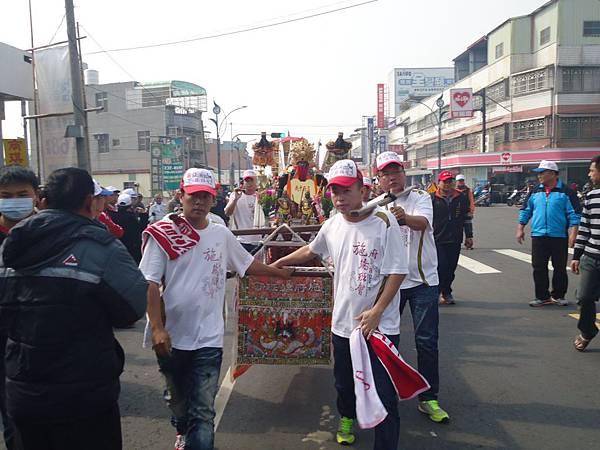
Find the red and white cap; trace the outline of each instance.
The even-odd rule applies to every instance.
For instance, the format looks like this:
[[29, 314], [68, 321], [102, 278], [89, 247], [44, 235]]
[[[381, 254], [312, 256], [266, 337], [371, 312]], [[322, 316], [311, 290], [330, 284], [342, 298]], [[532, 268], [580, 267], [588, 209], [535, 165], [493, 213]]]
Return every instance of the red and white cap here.
[[185, 172], [181, 183], [181, 187], [185, 193], [190, 194], [203, 191], [211, 194], [215, 197], [217, 195], [214, 175], [211, 170], [196, 168], [190, 168]]
[[451, 179], [455, 179], [455, 175], [452, 172], [448, 171], [442, 171], [438, 176], [438, 181], [446, 181]]
[[334, 185], [339, 185], [345, 187], [351, 186], [355, 183], [363, 178], [361, 173], [354, 161], [347, 159], [345, 160], [341, 160], [334, 163], [329, 172], [329, 180], [328, 187]]
[[245, 170], [242, 175], [242, 179], [253, 178], [257, 178], [257, 175], [255, 171], [250, 169], [249, 170]]
[[379, 172], [384, 168], [390, 164], [397, 164], [404, 168], [403, 163], [400, 157], [396, 152], [389, 151], [381, 153], [377, 156], [376, 163], [376, 167]]
[[370, 177], [363, 177], [363, 185], [367, 187], [372, 187], [372, 181]]

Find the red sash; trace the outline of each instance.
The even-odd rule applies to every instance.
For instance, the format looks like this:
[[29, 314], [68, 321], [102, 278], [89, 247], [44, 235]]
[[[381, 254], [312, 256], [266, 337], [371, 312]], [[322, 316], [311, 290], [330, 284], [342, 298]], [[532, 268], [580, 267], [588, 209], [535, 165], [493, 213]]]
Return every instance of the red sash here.
[[148, 226], [142, 233], [142, 251], [144, 251], [146, 245], [149, 237], [152, 237], [159, 246], [167, 255], [170, 260], [174, 260], [180, 256], [193, 249], [200, 240], [200, 236], [190, 223], [182, 216], [172, 214], [165, 218]]

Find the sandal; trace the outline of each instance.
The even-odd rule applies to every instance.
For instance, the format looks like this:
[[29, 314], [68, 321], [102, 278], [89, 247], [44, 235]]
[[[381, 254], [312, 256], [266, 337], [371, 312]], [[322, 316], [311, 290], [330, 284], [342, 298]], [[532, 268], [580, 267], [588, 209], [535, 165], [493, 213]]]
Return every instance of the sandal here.
[[581, 352], [585, 351], [591, 340], [592, 339], [585, 339], [582, 335], [578, 335], [575, 339], [573, 343], [574, 346], [576, 350]]

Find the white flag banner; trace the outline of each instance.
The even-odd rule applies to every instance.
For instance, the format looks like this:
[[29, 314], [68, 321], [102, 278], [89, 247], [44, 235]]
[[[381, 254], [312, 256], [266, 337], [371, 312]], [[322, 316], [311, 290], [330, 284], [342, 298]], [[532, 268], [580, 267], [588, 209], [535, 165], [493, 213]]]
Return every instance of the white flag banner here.
[[[73, 112], [71, 89], [71, 82], [68, 46], [60, 46], [41, 50], [35, 52], [35, 68], [39, 102], [38, 113], [43, 114]], [[73, 114], [66, 116], [39, 119], [41, 159], [41, 169], [42, 179], [46, 178], [51, 172], [59, 168], [77, 166], [75, 139], [64, 137], [67, 126], [74, 124]]]
[[279, 158], [278, 156], [279, 162], [279, 166], [278, 170], [280, 175], [286, 172], [286, 167], [285, 154], [283, 146], [280, 142], [278, 145]]

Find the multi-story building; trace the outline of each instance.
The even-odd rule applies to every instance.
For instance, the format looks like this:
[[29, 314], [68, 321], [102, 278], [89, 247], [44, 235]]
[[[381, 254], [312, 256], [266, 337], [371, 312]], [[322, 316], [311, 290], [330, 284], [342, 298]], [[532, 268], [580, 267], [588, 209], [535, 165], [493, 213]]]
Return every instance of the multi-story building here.
[[[515, 185], [521, 184], [531, 175], [529, 171], [543, 159], [555, 160], [559, 165], [564, 181], [585, 182], [589, 159], [600, 152], [600, 2], [596, 0], [551, 0], [526, 16], [510, 18], [469, 47], [454, 60], [456, 82], [451, 88], [473, 88], [473, 93], [485, 94], [486, 128], [484, 134], [482, 112], [476, 112], [472, 118], [450, 119], [446, 113], [450, 98], [450, 87], [441, 94], [424, 99], [396, 117], [396, 127], [390, 131], [391, 143], [406, 143], [408, 174], [414, 177], [412, 181], [424, 182], [438, 167], [464, 173], [470, 185], [485, 181]], [[441, 129], [441, 161], [438, 161], [438, 138], [439, 98], [443, 99]], [[482, 109], [482, 96], [475, 96], [475, 109]]]
[[201, 87], [191, 83], [180, 81], [171, 81], [150, 83], [124, 82], [104, 84], [98, 84], [93, 77], [87, 77], [85, 89], [88, 108], [101, 107], [97, 112], [88, 112], [88, 129], [91, 165], [93, 174], [102, 184], [124, 188], [137, 184], [140, 191], [146, 195], [153, 191], [160, 190], [160, 169], [153, 166], [151, 162], [151, 147], [154, 142], [168, 142], [175, 138], [182, 138], [183, 146], [183, 167], [202, 167], [208, 165], [202, 118], [202, 112], [206, 111], [206, 91]]

